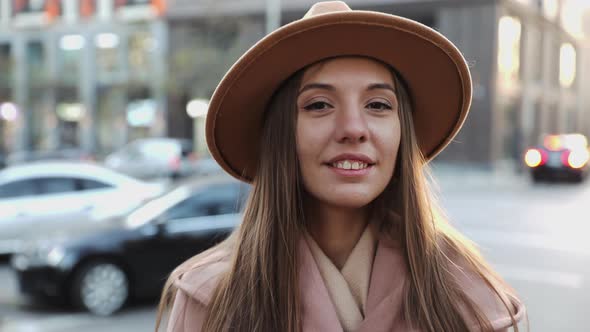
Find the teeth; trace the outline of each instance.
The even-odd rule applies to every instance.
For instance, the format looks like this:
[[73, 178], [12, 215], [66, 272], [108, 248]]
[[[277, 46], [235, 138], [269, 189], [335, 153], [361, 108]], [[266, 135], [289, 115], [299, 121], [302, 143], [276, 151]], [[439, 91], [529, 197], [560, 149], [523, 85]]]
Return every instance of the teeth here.
[[357, 170], [364, 169], [368, 167], [368, 165], [369, 164], [358, 161], [344, 160], [345, 161], [340, 161], [332, 164], [333, 167], [341, 169], [350, 170]]

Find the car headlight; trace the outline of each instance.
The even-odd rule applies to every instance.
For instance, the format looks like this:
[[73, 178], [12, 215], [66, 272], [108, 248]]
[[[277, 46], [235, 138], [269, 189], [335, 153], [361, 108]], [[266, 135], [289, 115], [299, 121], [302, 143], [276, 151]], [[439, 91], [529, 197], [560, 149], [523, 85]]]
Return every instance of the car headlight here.
[[57, 247], [54, 247], [48, 252], [46, 262], [53, 266], [57, 266], [61, 263], [65, 256], [65, 252], [64, 248], [60, 246], [55, 246]]
[[13, 256], [12, 261], [12, 265], [16, 268], [21, 270], [33, 267], [52, 266], [56, 267], [61, 264], [66, 256], [66, 251], [64, 247], [59, 245], [47, 246], [43, 246], [39, 246], [29, 247], [21, 252]]

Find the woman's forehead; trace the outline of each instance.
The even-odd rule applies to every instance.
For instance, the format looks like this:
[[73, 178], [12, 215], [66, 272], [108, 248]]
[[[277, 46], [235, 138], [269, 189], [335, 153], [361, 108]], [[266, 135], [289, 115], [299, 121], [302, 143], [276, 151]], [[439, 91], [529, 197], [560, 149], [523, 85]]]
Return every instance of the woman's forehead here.
[[393, 83], [392, 71], [390, 67], [376, 60], [370, 58], [357, 56], [348, 56], [323, 60], [307, 68], [304, 72], [302, 79], [302, 85], [311, 82], [320, 81], [323, 83], [337, 83], [344, 79], [348, 79], [353, 78], [360, 83], [365, 80], [369, 83]]

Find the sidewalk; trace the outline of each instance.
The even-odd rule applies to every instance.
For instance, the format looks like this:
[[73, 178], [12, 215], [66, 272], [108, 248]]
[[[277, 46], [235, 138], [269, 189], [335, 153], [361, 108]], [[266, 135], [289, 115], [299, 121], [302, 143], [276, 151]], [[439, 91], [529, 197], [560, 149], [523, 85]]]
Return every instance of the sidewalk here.
[[478, 166], [438, 162], [430, 165], [435, 182], [439, 184], [442, 189], [447, 190], [471, 188], [476, 189], [494, 188], [495, 189], [514, 189], [526, 187], [530, 184], [530, 178], [528, 172], [518, 172], [514, 164], [510, 163], [499, 163], [489, 168]]

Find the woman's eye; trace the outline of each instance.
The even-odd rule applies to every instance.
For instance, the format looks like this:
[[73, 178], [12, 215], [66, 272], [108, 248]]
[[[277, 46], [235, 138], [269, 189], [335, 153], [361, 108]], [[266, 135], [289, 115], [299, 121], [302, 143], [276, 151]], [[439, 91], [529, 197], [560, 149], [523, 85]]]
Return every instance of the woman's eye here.
[[325, 102], [319, 101], [317, 102], [315, 102], [304, 107], [304, 109], [309, 111], [314, 110], [323, 110], [327, 109], [331, 107], [331, 105]]
[[389, 104], [382, 102], [375, 101], [368, 104], [366, 107], [373, 110], [377, 110], [382, 111], [387, 110], [391, 110], [392, 108]]

